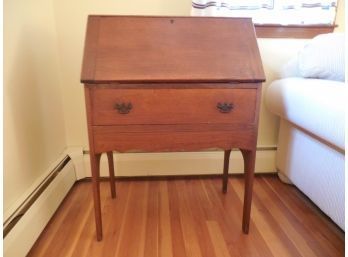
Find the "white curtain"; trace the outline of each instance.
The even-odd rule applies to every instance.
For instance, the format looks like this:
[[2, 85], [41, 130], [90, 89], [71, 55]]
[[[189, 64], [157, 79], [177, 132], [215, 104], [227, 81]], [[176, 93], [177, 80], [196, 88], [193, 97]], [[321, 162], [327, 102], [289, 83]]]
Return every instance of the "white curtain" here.
[[193, 0], [191, 14], [193, 16], [213, 16], [236, 17], [251, 17], [256, 24], [269, 24], [292, 25], [330, 25], [334, 24], [335, 16], [336, 14], [337, 0]]

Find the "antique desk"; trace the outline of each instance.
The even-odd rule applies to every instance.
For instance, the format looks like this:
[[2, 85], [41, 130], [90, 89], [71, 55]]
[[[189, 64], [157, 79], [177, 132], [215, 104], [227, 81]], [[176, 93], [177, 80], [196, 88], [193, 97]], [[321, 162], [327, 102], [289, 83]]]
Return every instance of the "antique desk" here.
[[107, 153], [110, 173], [111, 193], [115, 198], [115, 188], [112, 151], [129, 152], [195, 151], [216, 148], [224, 150], [223, 193], [227, 190], [229, 156], [232, 148], [240, 148], [244, 159], [245, 173], [245, 189], [242, 228], [248, 234], [251, 205], [261, 88], [261, 84], [265, 79], [253, 25], [251, 19], [243, 18], [179, 17], [115, 16], [89, 16], [86, 35], [81, 81], [84, 85], [87, 115], [97, 239], [102, 240], [102, 224], [99, 183], [99, 161], [102, 153]]

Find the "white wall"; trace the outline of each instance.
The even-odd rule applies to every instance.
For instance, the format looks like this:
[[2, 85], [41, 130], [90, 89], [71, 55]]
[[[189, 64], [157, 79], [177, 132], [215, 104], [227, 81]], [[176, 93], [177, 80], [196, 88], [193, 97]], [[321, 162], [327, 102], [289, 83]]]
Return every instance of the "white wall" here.
[[338, 0], [338, 7], [336, 15], [336, 24], [338, 24], [338, 27], [336, 27], [335, 32], [344, 32], [345, 30], [345, 22], [346, 24], [345, 15], [345, 0]]
[[56, 29], [52, 1], [46, 0], [29, 0], [25, 1], [13, 0], [4, 0], [4, 96], [4, 209], [4, 213], [18, 200], [61, 154], [67, 144], [65, 134], [65, 130], [60, 83], [57, 40]]

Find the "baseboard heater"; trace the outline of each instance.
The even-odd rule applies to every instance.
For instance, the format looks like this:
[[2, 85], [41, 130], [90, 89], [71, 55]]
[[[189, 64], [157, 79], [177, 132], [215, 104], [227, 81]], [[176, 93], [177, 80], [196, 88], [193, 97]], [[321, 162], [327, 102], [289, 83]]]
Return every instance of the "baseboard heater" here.
[[13, 213], [4, 221], [3, 226], [3, 238], [5, 238], [27, 211], [34, 203], [44, 191], [51, 183], [54, 179], [59, 173], [67, 164], [71, 159], [67, 154], [62, 160], [43, 180], [33, 191]]

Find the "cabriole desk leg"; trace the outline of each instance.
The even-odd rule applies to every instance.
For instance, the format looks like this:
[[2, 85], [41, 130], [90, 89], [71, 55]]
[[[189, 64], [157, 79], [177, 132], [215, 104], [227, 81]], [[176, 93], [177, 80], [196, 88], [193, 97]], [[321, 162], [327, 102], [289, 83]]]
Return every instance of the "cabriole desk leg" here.
[[91, 152], [90, 155], [91, 164], [92, 178], [92, 184], [93, 194], [94, 204], [95, 216], [96, 228], [97, 240], [100, 241], [102, 240], [102, 222], [101, 213], [100, 192], [100, 187], [99, 183], [100, 171], [100, 160], [101, 154], [95, 154]]
[[229, 165], [229, 161], [230, 157], [231, 149], [229, 150], [225, 150], [224, 153], [224, 160], [223, 177], [223, 185], [222, 189], [223, 193], [225, 193], [227, 192], [228, 178]]
[[116, 196], [115, 182], [114, 171], [113, 153], [111, 152], [107, 152], [108, 163], [109, 169], [109, 177], [111, 193], [112, 198], [115, 198]]
[[253, 185], [254, 172], [255, 164], [256, 150], [248, 150], [240, 149], [242, 153], [244, 161], [244, 166], [245, 186], [244, 199], [243, 210], [243, 214], [242, 229], [245, 234], [248, 234], [249, 231], [250, 217], [252, 199]]

